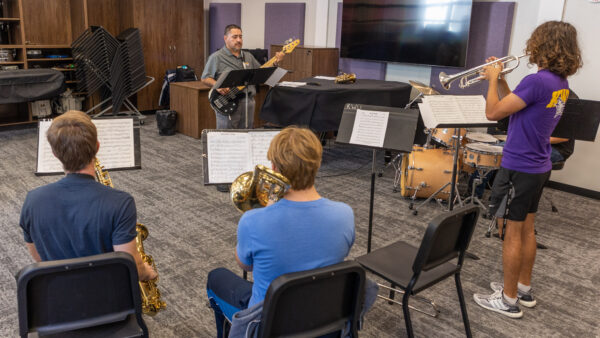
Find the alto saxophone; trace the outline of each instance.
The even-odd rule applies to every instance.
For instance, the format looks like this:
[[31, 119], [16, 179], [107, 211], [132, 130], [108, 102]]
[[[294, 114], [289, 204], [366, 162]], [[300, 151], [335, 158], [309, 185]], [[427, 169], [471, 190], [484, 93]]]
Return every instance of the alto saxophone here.
[[[166, 307], [166, 302], [162, 301], [160, 292], [157, 286], [158, 278], [157, 276], [155, 279], [147, 281], [141, 281], [139, 282], [141, 294], [142, 306], [142, 313], [153, 316], [160, 310]], [[148, 236], [148, 231], [147, 227], [140, 223], [136, 223], [136, 247], [143, 261], [148, 263], [150, 265], [157, 271], [152, 256], [145, 253], [144, 249], [143, 242]], [[104, 171], [97, 158], [96, 158], [94, 163], [96, 178], [100, 183], [112, 188], [114, 187], [108, 171]]]

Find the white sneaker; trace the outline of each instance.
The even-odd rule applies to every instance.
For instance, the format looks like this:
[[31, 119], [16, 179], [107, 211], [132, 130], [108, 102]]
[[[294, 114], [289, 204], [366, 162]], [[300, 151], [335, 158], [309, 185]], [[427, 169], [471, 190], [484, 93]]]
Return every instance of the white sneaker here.
[[[518, 291], [517, 296], [520, 304], [526, 307], [531, 308], [535, 307], [537, 303], [535, 298], [533, 296], [532, 290], [531, 288], [529, 292], [522, 292], [519, 288]], [[495, 282], [491, 282], [490, 286], [493, 291], [503, 290], [503, 283]]]
[[517, 305], [512, 305], [508, 303], [505, 299], [503, 295], [503, 290], [501, 289], [497, 291], [490, 295], [474, 294], [473, 298], [476, 303], [482, 307], [492, 311], [500, 313], [511, 318], [521, 318], [523, 315], [523, 313]]

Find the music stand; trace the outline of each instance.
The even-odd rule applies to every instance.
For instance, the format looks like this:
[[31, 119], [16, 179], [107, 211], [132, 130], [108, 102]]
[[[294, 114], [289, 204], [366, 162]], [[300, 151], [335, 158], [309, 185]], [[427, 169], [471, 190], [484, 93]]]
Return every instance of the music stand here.
[[266, 67], [264, 68], [235, 70], [227, 71], [220, 75], [213, 87], [213, 89], [239, 87], [244, 87], [245, 97], [245, 129], [249, 129], [248, 122], [248, 85], [258, 85], [268, 83], [277, 83], [285, 73], [281, 74], [281, 72], [274, 72], [279, 68], [275, 67]]
[[[418, 117], [418, 110], [389, 107], [355, 104], [347, 103], [344, 108], [336, 139], [336, 143], [347, 144], [358, 147], [372, 149], [372, 167], [370, 197], [367, 252], [371, 251], [372, 228], [376, 170], [376, 156], [377, 150], [392, 150], [407, 153], [412, 151]], [[389, 114], [383, 142], [383, 146], [371, 146], [360, 144], [350, 143], [355, 126], [355, 121], [358, 109], [363, 110], [379, 112], [388, 112]]]

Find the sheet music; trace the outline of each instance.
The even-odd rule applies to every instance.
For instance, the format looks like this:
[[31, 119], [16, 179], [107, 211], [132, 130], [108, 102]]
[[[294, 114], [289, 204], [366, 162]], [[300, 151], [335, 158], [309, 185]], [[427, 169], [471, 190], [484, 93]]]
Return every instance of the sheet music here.
[[277, 86], [290, 87], [299, 87], [304, 86], [308, 83], [304, 82], [295, 82], [287, 81], [283, 81], [279, 83], [278, 82]]
[[350, 139], [350, 143], [376, 147], [383, 147], [389, 115], [389, 112], [375, 111], [357, 109], [352, 133]]
[[251, 143], [252, 163], [251, 168], [253, 168], [260, 163], [268, 168], [271, 168], [271, 162], [267, 158], [267, 154], [270, 144], [272, 140], [280, 131], [273, 131], [271, 132], [250, 132]]
[[210, 183], [231, 183], [241, 174], [247, 171], [251, 170], [250, 161], [251, 163], [251, 152], [250, 137], [247, 133], [231, 132], [210, 132], [207, 136], [208, 170]]
[[96, 126], [98, 134], [98, 139], [100, 146], [97, 157], [101, 164], [107, 169], [135, 167], [134, 139], [133, 126], [133, 119], [127, 118], [125, 119], [97, 119], [92, 121]]
[[280, 81], [283, 76], [287, 74], [288, 71], [282, 68], [278, 67], [269, 78], [269, 79], [264, 83], [272, 87], [276, 85]]
[[62, 164], [54, 155], [52, 152], [51, 147], [46, 137], [46, 133], [50, 126], [52, 122], [51, 120], [39, 120], [38, 146], [37, 167], [37, 172], [42, 173], [60, 173], [64, 171]]
[[333, 81], [337, 78], [336, 77], [326, 76], [314, 76], [314, 80], [315, 79], [330, 80]]
[[474, 124], [492, 124], [496, 122], [490, 121], [485, 117], [485, 99], [480, 95], [466, 95], [462, 96], [444, 95], [431, 95], [423, 97], [423, 102], [418, 105], [420, 109], [424, 124], [426, 128], [435, 128], [439, 125], [448, 124], [461, 124], [465, 125]]
[[[133, 167], [135, 166], [133, 125], [133, 119], [128, 118], [126, 119], [103, 119], [91, 120], [96, 126], [100, 147], [97, 156], [103, 166], [107, 169]], [[37, 172], [40, 173], [58, 173], [63, 172], [63, 167], [60, 161], [56, 158], [52, 152], [51, 147], [46, 137], [46, 133], [53, 120], [44, 120], [39, 122]]]

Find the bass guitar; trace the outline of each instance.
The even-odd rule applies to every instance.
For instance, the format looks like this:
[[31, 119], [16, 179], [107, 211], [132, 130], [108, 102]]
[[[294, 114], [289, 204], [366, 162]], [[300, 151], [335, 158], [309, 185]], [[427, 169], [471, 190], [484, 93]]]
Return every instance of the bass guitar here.
[[[208, 96], [211, 107], [219, 113], [228, 116], [232, 115], [238, 108], [239, 101], [244, 94], [243, 93], [245, 86], [232, 87], [226, 95], [222, 95], [214, 88], [210, 90]], [[288, 54], [292, 52], [296, 46], [300, 43], [300, 39], [293, 40], [289, 39], [283, 47], [281, 52]], [[263, 65], [260, 68], [272, 67], [276, 61], [276, 57], [273, 57]]]

